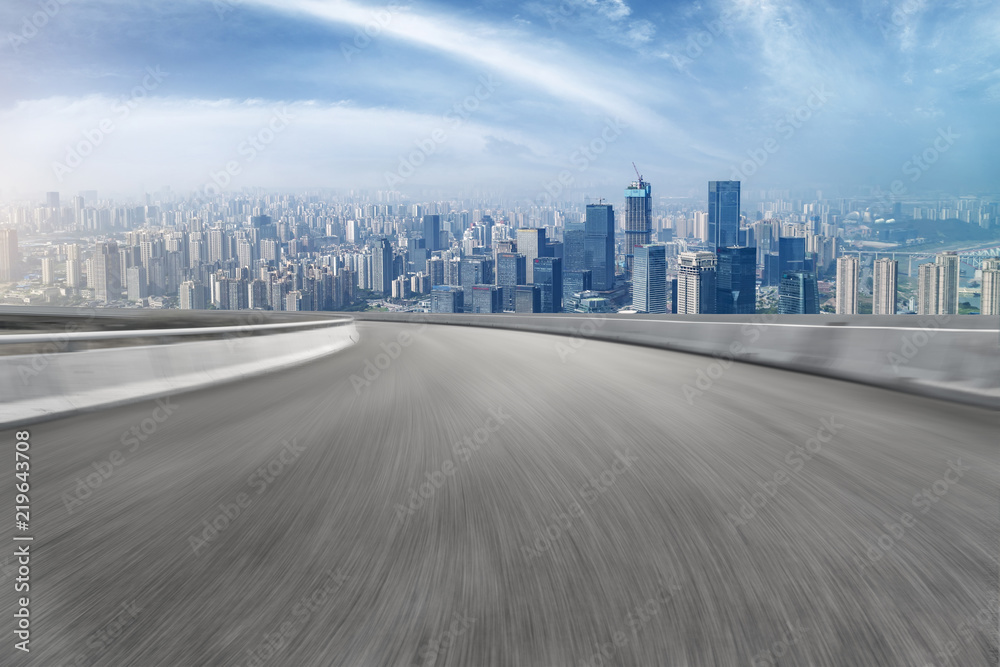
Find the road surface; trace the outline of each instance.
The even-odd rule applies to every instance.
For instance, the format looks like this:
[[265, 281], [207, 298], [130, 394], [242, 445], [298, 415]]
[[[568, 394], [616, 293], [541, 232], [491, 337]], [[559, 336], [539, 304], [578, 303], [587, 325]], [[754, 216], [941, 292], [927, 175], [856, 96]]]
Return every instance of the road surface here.
[[[17, 652], [5, 626], [4, 665], [296, 665], [429, 665], [463, 667], [494, 665], [997, 665], [997, 413], [848, 383], [702, 357], [595, 341], [572, 348], [565, 338], [507, 331], [361, 322], [359, 345], [318, 362], [248, 381], [31, 426], [31, 653]], [[0, 554], [5, 624], [12, 623], [14, 574], [10, 547]], [[13, 445], [4, 444], [4, 486], [13, 475]], [[11, 545], [13, 515], [2, 537]]]

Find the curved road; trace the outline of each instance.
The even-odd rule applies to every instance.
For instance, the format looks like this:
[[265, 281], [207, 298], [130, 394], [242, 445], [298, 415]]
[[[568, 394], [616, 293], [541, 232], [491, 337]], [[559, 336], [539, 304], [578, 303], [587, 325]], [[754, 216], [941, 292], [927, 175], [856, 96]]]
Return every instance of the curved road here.
[[[241, 665], [429, 665], [463, 667], [494, 665], [997, 665], [997, 416], [994, 412], [740, 363], [724, 369], [708, 358], [594, 341], [567, 355], [561, 337], [490, 330], [358, 322], [363, 340], [351, 349], [301, 368], [175, 397], [161, 407], [152, 401], [31, 426], [32, 450], [32, 649], [29, 656], [13, 650], [10, 546], [2, 551], [4, 665]], [[2, 433], [4, 486], [11, 477], [13, 434]], [[13, 516], [1, 536], [11, 546]]]

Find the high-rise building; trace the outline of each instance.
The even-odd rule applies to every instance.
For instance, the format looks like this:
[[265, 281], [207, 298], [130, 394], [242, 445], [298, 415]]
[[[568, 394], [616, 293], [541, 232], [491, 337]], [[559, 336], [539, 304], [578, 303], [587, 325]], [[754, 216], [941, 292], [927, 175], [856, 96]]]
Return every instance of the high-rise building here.
[[592, 290], [592, 272], [588, 270], [586, 271], [576, 271], [568, 272], [564, 271], [563, 278], [563, 307], [564, 311], [569, 311], [569, 302], [573, 299], [575, 295]]
[[873, 315], [893, 315], [897, 313], [898, 274], [898, 262], [889, 258], [882, 258], [874, 261], [873, 280]]
[[537, 257], [534, 261], [534, 284], [540, 289], [541, 307], [540, 313], [555, 313], [562, 312], [563, 283], [562, 268], [562, 262], [559, 258], [549, 257]]
[[20, 264], [20, 255], [18, 244], [17, 230], [13, 228], [0, 229], [0, 282], [12, 282], [20, 278], [19, 272]]
[[393, 249], [389, 240], [383, 237], [375, 240], [373, 248], [372, 263], [373, 284], [372, 291], [387, 295], [391, 295], [392, 282], [395, 277]]
[[205, 298], [204, 289], [201, 283], [193, 281], [184, 281], [179, 288], [179, 308], [187, 310], [191, 310], [195, 309], [200, 310], [205, 308]]
[[592, 271], [593, 290], [604, 291], [613, 289], [615, 276], [614, 248], [615, 230], [614, 212], [611, 205], [597, 204], [588, 204], [586, 208], [584, 262], [584, 268]]
[[716, 312], [717, 282], [717, 256], [710, 252], [686, 252], [678, 254], [677, 300], [677, 314], [707, 314]]
[[55, 283], [54, 270], [55, 260], [51, 257], [42, 257], [41, 262], [42, 283], [45, 285], [51, 285]]
[[121, 272], [121, 259], [118, 245], [115, 241], [97, 242], [95, 253], [92, 259], [92, 265], [95, 275], [88, 278], [95, 290], [95, 299], [106, 303], [120, 299], [122, 287]]
[[519, 314], [537, 313], [542, 312], [541, 307], [541, 291], [537, 285], [520, 285], [516, 287], [515, 306], [515, 312]]
[[778, 242], [778, 272], [780, 281], [780, 274], [788, 272], [805, 272], [809, 268], [806, 263], [806, 252], [805, 243], [806, 239], [803, 237], [779, 237]]
[[472, 291], [472, 313], [497, 313], [502, 312], [501, 294], [502, 290], [495, 285], [479, 284], [473, 286]]
[[632, 274], [633, 249], [638, 246], [651, 244], [652, 224], [651, 199], [651, 185], [643, 180], [640, 175], [638, 180], [632, 182], [625, 191], [625, 210], [624, 233], [625, 239], [626, 267], [629, 278]]
[[818, 285], [815, 274], [808, 272], [786, 272], [782, 274], [779, 290], [778, 314], [819, 314], [819, 300]]
[[525, 256], [526, 262], [526, 281], [529, 285], [534, 282], [533, 274], [534, 268], [534, 259], [545, 255], [546, 241], [546, 234], [545, 229], [525, 228], [521, 228], [517, 230], [517, 248], [519, 253]]
[[740, 181], [708, 181], [708, 220], [707, 241], [717, 249], [739, 245], [740, 205]]
[[563, 264], [565, 273], [582, 271], [588, 268], [586, 264], [585, 246], [586, 236], [586, 224], [578, 222], [567, 222], [563, 234]]
[[441, 216], [437, 214], [428, 214], [423, 216], [423, 236], [427, 251], [432, 252], [436, 250], [441, 250], [440, 244], [441, 232]]
[[432, 286], [431, 295], [431, 313], [461, 313], [464, 309], [464, 292], [460, 287], [448, 285]]
[[633, 282], [633, 308], [642, 313], [656, 313], [663, 314], [667, 313], [666, 282], [666, 246], [659, 244], [638, 246], [633, 249], [634, 259]]
[[980, 314], [994, 316], [1000, 315], [1000, 259], [994, 259], [984, 259], [981, 267], [982, 273], [981, 301]]
[[959, 255], [952, 253], [938, 254], [934, 263], [922, 264], [918, 270], [918, 314], [941, 315], [958, 314]]
[[501, 289], [502, 311], [515, 311], [516, 286], [526, 284], [526, 259], [523, 254], [506, 252], [496, 254], [496, 283]]
[[858, 285], [860, 266], [859, 257], [851, 255], [844, 255], [837, 259], [837, 280], [835, 313], [840, 314], [853, 315], [858, 314]]
[[469, 256], [462, 259], [461, 276], [461, 286], [465, 292], [464, 305], [464, 312], [473, 312], [473, 289], [474, 285], [490, 284], [494, 282], [494, 270], [492, 258], [485, 256]]
[[134, 302], [139, 302], [145, 299], [149, 296], [149, 289], [146, 268], [140, 265], [135, 265], [127, 268], [127, 300]]
[[720, 314], [754, 314], [756, 310], [756, 249], [751, 247], [730, 246], [719, 248], [717, 255], [717, 279], [716, 312]]

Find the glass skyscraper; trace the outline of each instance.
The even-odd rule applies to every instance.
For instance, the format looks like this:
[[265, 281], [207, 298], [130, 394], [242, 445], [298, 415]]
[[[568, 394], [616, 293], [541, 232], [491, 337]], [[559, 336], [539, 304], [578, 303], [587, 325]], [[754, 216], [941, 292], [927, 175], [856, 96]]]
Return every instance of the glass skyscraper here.
[[[582, 271], [588, 268], [585, 263], [585, 252], [586, 224], [578, 222], [567, 222], [564, 229], [563, 238], [562, 257], [564, 261], [564, 272], [570, 272]], [[552, 255], [559, 257], [558, 252]]]
[[756, 310], [756, 249], [751, 247], [732, 247], [718, 248], [716, 312], [720, 314], [754, 314]]
[[441, 222], [440, 215], [429, 215], [423, 215], [423, 232], [426, 250], [429, 252], [440, 250], [440, 242]]
[[625, 220], [624, 224], [626, 261], [629, 274], [631, 276], [633, 249], [637, 246], [650, 244], [651, 240], [652, 221], [651, 206], [651, 185], [640, 177], [639, 180], [633, 181], [625, 191]]
[[810, 272], [797, 271], [782, 273], [779, 290], [778, 314], [819, 314], [819, 296], [816, 276]]
[[516, 286], [526, 284], [526, 260], [523, 254], [516, 253], [498, 253], [496, 257], [496, 284], [502, 289], [501, 298], [504, 311], [514, 311], [516, 306]]
[[592, 289], [600, 291], [611, 290], [614, 286], [615, 271], [614, 256], [614, 245], [615, 227], [614, 212], [611, 205], [591, 204], [586, 206], [586, 213], [584, 249], [584, 268], [592, 270]]
[[534, 284], [539, 287], [541, 294], [541, 313], [557, 313], [562, 311], [562, 298], [563, 294], [562, 275], [562, 260], [554, 257], [537, 257], [534, 261]]
[[716, 249], [739, 245], [740, 205], [740, 181], [708, 181], [708, 240]]
[[634, 250], [633, 295], [633, 308], [639, 312], [646, 313], [666, 313], [667, 298], [666, 293], [666, 248], [663, 244], [638, 246]]

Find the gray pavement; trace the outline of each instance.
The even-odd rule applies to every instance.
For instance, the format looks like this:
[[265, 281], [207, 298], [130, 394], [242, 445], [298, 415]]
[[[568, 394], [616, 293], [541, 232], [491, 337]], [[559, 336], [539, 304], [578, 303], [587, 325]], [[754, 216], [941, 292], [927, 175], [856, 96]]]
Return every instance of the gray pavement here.
[[[248, 381], [31, 426], [32, 530], [32, 653], [16, 652], [7, 626], [0, 663], [49, 667], [65, 665], [438, 665], [996, 665], [998, 553], [997, 412], [828, 379], [647, 348], [588, 340], [574, 353], [560, 355], [554, 335], [359, 321], [360, 344], [321, 361]], [[0, 553], [3, 617], [12, 623], [14, 578], [9, 547]], [[13, 433], [4, 432], [3, 485], [13, 477]], [[2, 539], [11, 546], [13, 511], [8, 504]]]

